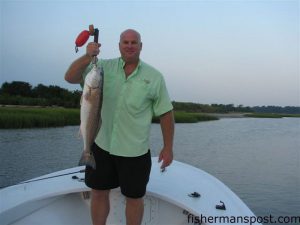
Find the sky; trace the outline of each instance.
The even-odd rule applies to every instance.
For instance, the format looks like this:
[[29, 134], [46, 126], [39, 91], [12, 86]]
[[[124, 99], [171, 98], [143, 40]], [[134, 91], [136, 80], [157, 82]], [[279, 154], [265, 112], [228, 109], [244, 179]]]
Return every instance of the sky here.
[[56, 85], [71, 90], [80, 89], [80, 85], [68, 84], [64, 79], [64, 75], [71, 62], [85, 53], [86, 45], [80, 48], [78, 53], [75, 53], [75, 39], [81, 31], [87, 30], [90, 24], [99, 29], [99, 40], [102, 45], [99, 57], [104, 59], [119, 57], [118, 43], [120, 33], [129, 27], [141, 32], [143, 47], [141, 59], [161, 71], [164, 76], [171, 99], [175, 101], [190, 102], [205, 104], [229, 104], [251, 106], [275, 105], [280, 106], [300, 106], [300, 81], [299, 18], [300, 2], [296, 0], [253, 0], [171, 1], [112, 1], [73, 1], [69, 0], [59, 1], [27, 1], [1, 0], [0, 5], [0, 85], [5, 82], [22, 81], [30, 83], [33, 87], [41, 83], [45, 85]]

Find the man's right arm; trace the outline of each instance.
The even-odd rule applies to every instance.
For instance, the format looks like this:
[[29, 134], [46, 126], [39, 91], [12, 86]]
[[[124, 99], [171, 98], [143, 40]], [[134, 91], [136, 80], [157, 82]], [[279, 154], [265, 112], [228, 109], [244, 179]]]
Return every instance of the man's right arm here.
[[65, 80], [69, 82], [74, 84], [81, 83], [82, 81], [82, 75], [87, 66], [89, 65], [91, 61], [91, 57], [87, 54], [84, 55], [73, 62], [68, 69], [65, 74]]

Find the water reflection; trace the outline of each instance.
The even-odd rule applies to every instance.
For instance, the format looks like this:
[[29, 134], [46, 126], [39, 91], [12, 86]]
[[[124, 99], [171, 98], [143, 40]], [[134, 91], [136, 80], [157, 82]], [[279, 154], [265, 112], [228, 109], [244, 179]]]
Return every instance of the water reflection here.
[[[300, 119], [291, 118], [281, 119], [270, 119], [237, 118], [193, 124], [176, 124], [174, 152], [175, 159], [198, 167], [215, 176], [231, 188], [258, 215], [270, 215], [276, 216], [285, 215], [299, 215], [300, 207]], [[1, 159], [0, 170], [0, 186], [9, 185], [54, 171], [76, 166], [82, 150], [82, 141], [78, 136], [78, 125], [60, 128], [9, 130], [0, 130], [0, 155]], [[151, 148], [153, 156], [157, 156], [162, 146], [160, 126], [154, 123], [151, 130]]]

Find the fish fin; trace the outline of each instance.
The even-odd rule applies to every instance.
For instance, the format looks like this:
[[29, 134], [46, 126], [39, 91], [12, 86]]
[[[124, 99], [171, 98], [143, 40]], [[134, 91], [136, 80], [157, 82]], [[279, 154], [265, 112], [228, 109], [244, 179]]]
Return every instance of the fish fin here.
[[95, 171], [96, 168], [96, 164], [95, 159], [92, 153], [87, 153], [85, 150], [82, 154], [78, 164], [78, 166], [82, 166], [84, 165], [92, 167]]

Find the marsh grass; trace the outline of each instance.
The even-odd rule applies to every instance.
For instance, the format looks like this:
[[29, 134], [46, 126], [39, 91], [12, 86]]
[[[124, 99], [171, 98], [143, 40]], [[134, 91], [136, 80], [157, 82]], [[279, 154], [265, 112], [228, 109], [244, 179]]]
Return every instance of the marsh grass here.
[[[57, 107], [0, 107], [0, 129], [15, 128], [30, 128], [53, 127], [58, 127], [70, 125], [80, 125], [80, 109], [73, 109]], [[175, 111], [175, 123], [195, 123], [203, 121], [218, 120], [219, 118], [215, 116], [205, 114], [197, 113], [190, 113], [182, 111]], [[247, 117], [262, 118], [272, 118], [295, 117], [300, 117], [300, 114], [285, 114], [263, 113], [252, 113], [243, 115]], [[155, 117], [152, 122], [159, 123], [159, 118]]]
[[[70, 125], [80, 125], [80, 109], [74, 109], [55, 107], [0, 107], [0, 129], [17, 128], [30, 128], [53, 127], [58, 127]], [[194, 123], [202, 121], [217, 120], [217, 117], [204, 114], [196, 113], [190, 113], [179, 111], [175, 113], [175, 123]], [[155, 123], [159, 123], [159, 119], [154, 117], [153, 122]]]
[[46, 127], [59, 127], [69, 125], [78, 125], [80, 122], [80, 113], [79, 109], [54, 108], [52, 107], [47, 108], [15, 107], [0, 107], [0, 128], [23, 128]]
[[[203, 121], [218, 120], [218, 117], [213, 116], [199, 113], [189, 113], [181, 111], [175, 111], [174, 115], [176, 124], [177, 123], [195, 123]], [[159, 118], [156, 117], [152, 119], [154, 123], [159, 123]]]

